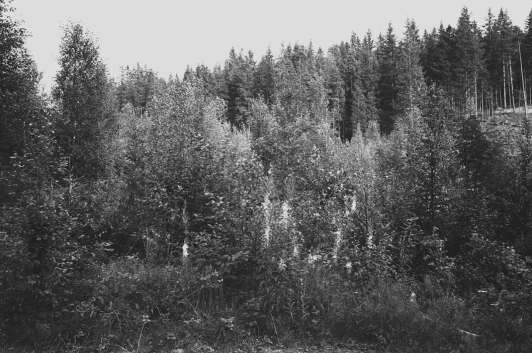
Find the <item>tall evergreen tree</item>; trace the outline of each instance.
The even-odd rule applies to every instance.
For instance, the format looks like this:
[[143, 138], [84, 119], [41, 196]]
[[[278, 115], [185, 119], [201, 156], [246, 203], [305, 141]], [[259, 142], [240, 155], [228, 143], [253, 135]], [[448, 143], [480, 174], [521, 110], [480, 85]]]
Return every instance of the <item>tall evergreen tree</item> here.
[[496, 94], [500, 75], [497, 53], [497, 37], [495, 31], [495, 18], [490, 8], [484, 27], [484, 36], [482, 37], [483, 59], [485, 66], [485, 80], [487, 83], [487, 103], [491, 114], [497, 105], [497, 98]]
[[276, 62], [275, 69], [275, 101], [279, 108], [279, 112], [287, 122], [292, 122], [297, 119], [303, 117], [313, 120], [323, 119], [325, 115], [327, 107], [327, 94], [325, 88], [325, 81], [318, 68], [318, 61], [311, 45], [307, 46], [296, 44], [293, 47], [289, 45], [283, 49], [279, 58]]
[[339, 106], [340, 113], [338, 122], [336, 124], [341, 139], [345, 141], [352, 139], [355, 120], [357, 99], [359, 95], [357, 83], [359, 83], [359, 73], [360, 69], [358, 64], [356, 48], [361, 46], [357, 36], [353, 35], [350, 43], [344, 41], [337, 46], [331, 48], [331, 53], [335, 61], [343, 81], [343, 90], [344, 98], [341, 100], [343, 104]]
[[253, 92], [254, 96], [256, 97], [260, 96], [268, 106], [272, 105], [275, 93], [274, 70], [274, 58], [270, 48], [268, 48], [266, 53], [261, 59], [254, 73]]
[[417, 27], [413, 20], [408, 20], [405, 28], [404, 39], [400, 42], [399, 47], [397, 81], [397, 108], [400, 113], [404, 114], [415, 109], [420, 109], [423, 101], [426, 89], [422, 67], [420, 62], [422, 49]]
[[146, 110], [149, 103], [154, 96], [157, 78], [155, 73], [152, 70], [137, 64], [135, 68], [131, 69], [128, 67], [122, 70], [120, 82], [117, 88], [118, 102], [120, 111], [127, 103], [131, 104], [137, 113], [138, 114], [143, 114]]
[[444, 53], [445, 63], [444, 67], [447, 71], [443, 75], [443, 81], [441, 86], [452, 101], [452, 105], [454, 105], [454, 95], [456, 72], [455, 64], [458, 60], [456, 45], [456, 29], [449, 25], [446, 27], [440, 26], [439, 33], [439, 42], [438, 40], [439, 52]]
[[375, 50], [375, 44], [370, 31], [368, 31], [356, 49], [358, 66], [359, 66], [358, 89], [359, 94], [357, 100], [357, 109], [356, 109], [358, 117], [357, 122], [362, 130], [365, 132], [371, 121], [376, 121], [377, 117], [376, 96], [377, 70], [377, 60]]
[[344, 83], [341, 72], [339, 70], [335, 60], [331, 58], [325, 61], [325, 66], [324, 70], [326, 87], [328, 99], [328, 110], [332, 112], [336, 113], [335, 121], [337, 121], [342, 108], [345, 104]]
[[434, 29], [429, 33], [425, 32], [423, 40], [423, 49], [421, 55], [421, 62], [426, 81], [430, 85], [436, 85], [447, 90], [450, 81], [449, 76], [451, 72], [451, 55], [452, 51], [451, 40], [453, 31], [451, 27], [445, 28], [441, 24], [438, 30]]
[[480, 39], [480, 33], [475, 22], [471, 20], [469, 10], [464, 7], [459, 18], [457, 27], [455, 32], [456, 50], [456, 61], [454, 66], [455, 82], [455, 95], [456, 105], [459, 110], [463, 112], [471, 112], [476, 113], [478, 105], [478, 89], [480, 76], [483, 70], [481, 58], [482, 58]]
[[227, 105], [227, 118], [232, 125], [238, 128], [243, 127], [246, 123], [249, 109], [248, 100], [251, 96], [251, 91], [253, 83], [253, 73], [255, 69], [255, 64], [251, 51], [245, 56], [241, 53], [237, 54], [234, 48], [232, 48], [223, 70], [224, 84], [223, 92], [222, 96], [225, 100]]
[[379, 79], [378, 79], [376, 92], [377, 100], [377, 105], [379, 113], [379, 120], [380, 128], [383, 133], [390, 133], [393, 129], [395, 118], [398, 112], [397, 107], [397, 52], [396, 39], [390, 23], [385, 36], [379, 36], [376, 55], [377, 53]]
[[515, 29], [507, 12], [501, 9], [493, 27], [496, 39], [496, 52], [498, 77], [497, 88], [499, 99], [499, 105], [505, 108], [514, 106], [514, 80], [515, 70], [513, 70], [513, 62], [515, 54], [517, 51], [516, 39], [517, 39]]
[[525, 79], [527, 94], [527, 99], [529, 100], [529, 104], [532, 104], [532, 40], [532, 9], [526, 21], [524, 34], [522, 39], [521, 48], [522, 54], [523, 68]]

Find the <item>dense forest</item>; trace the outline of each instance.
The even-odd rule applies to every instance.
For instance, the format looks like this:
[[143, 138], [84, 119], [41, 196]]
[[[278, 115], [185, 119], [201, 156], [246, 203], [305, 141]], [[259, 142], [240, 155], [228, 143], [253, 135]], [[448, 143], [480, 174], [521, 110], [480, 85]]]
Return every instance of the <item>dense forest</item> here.
[[[473, 21], [467, 8], [462, 9], [455, 25], [443, 26], [421, 33], [411, 18], [397, 34], [390, 24], [383, 34], [347, 35], [347, 40], [324, 50], [311, 45], [290, 44], [256, 59], [253, 53], [231, 49], [223, 67], [190, 66], [183, 75], [163, 78], [147, 66], [124, 67], [120, 78], [111, 78], [101, 58], [96, 40], [79, 23], [66, 26], [58, 54], [59, 68], [50, 94], [39, 91], [40, 73], [24, 44], [28, 33], [14, 17], [11, 0], [0, 0], [0, 347], [34, 347], [65, 352], [214, 352], [214, 347], [245, 342], [365, 342], [380, 351], [415, 352], [532, 352], [532, 151], [527, 104], [532, 106], [532, 11], [522, 28], [512, 22], [506, 11], [489, 12], [483, 25]], [[253, 351], [251, 343], [239, 351]]]

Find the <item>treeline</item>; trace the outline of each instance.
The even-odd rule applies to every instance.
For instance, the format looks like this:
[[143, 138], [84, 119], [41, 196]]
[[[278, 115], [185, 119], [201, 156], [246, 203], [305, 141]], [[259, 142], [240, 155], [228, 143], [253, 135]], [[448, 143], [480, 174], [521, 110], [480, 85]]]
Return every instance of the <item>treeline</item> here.
[[300, 68], [300, 80], [305, 84], [312, 84], [318, 76], [326, 87], [330, 110], [336, 110], [339, 114], [332, 122], [343, 139], [350, 139], [358, 125], [364, 132], [370, 121], [377, 121], [382, 132], [390, 133], [397, 118], [416, 105], [426, 89], [434, 85], [442, 89], [454, 110], [462, 114], [491, 115], [498, 109], [516, 108], [524, 105], [523, 86], [526, 90], [528, 104], [532, 103], [532, 31], [532, 15], [529, 15], [523, 30], [512, 23], [507, 13], [501, 9], [496, 17], [489, 11], [485, 24], [481, 27], [472, 19], [468, 10], [464, 7], [455, 27], [442, 25], [421, 35], [414, 21], [408, 19], [399, 41], [390, 24], [385, 33], [374, 39], [370, 32], [361, 37], [354, 33], [349, 40], [332, 47], [325, 53], [320, 49], [314, 50], [312, 46], [290, 45], [283, 47], [279, 58], [275, 59], [270, 50], [256, 63], [252, 53], [237, 53], [233, 48], [223, 68], [217, 66], [211, 71], [203, 66], [187, 70], [185, 77], [194, 76], [203, 81], [208, 91], [223, 98], [228, 104], [227, 116], [233, 125], [240, 126], [246, 121], [249, 108], [249, 99], [262, 97], [269, 106], [275, 94], [276, 82], [282, 82], [291, 69]]
[[279, 342], [293, 336], [310, 340], [354, 338], [401, 350], [417, 352], [445, 351], [512, 352], [530, 351], [532, 333], [532, 174], [529, 123], [522, 114], [496, 110], [521, 105], [521, 57], [525, 81], [531, 78], [531, 14], [524, 32], [511, 25], [504, 11], [482, 32], [463, 9], [456, 28], [448, 27], [420, 36], [414, 22], [408, 20], [402, 40], [397, 41], [391, 27], [374, 42], [370, 33], [332, 47], [327, 53], [309, 46], [288, 45], [275, 57], [270, 50], [256, 63], [253, 54], [231, 50], [224, 67], [187, 69], [182, 78], [163, 79], [147, 67], [125, 68], [117, 83], [109, 77], [94, 40], [80, 24], [67, 26], [60, 47], [58, 71], [51, 96], [38, 93], [39, 73], [24, 46], [26, 32], [12, 17], [9, 1], [0, 0], [0, 142], [0, 342], [59, 345], [63, 351], [139, 351], [147, 345], [160, 351], [192, 347], [199, 341], [211, 343], [268, 336]]

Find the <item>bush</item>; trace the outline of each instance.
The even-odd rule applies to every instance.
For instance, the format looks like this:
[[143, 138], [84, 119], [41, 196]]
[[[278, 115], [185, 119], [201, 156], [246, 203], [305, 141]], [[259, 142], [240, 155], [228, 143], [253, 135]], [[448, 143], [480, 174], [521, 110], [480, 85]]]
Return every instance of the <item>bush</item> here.
[[1, 254], [7, 261], [2, 261], [2, 271], [0, 275], [3, 319], [1, 324], [10, 340], [22, 339], [27, 340], [46, 340], [67, 333], [77, 320], [76, 305], [90, 295], [91, 280], [90, 265], [96, 255], [96, 251], [80, 244], [74, 230], [78, 227], [77, 219], [68, 213], [58, 196], [47, 198], [25, 198], [25, 208], [20, 208], [15, 205], [3, 208], [1, 228], [3, 233]]
[[156, 265], [134, 257], [125, 257], [100, 267], [92, 294], [89, 299], [80, 304], [79, 311], [83, 324], [76, 337], [90, 343], [97, 339], [106, 338], [110, 343], [121, 343], [132, 337], [138, 337], [141, 328], [146, 340], [168, 343], [191, 336], [208, 340], [230, 339], [240, 333], [235, 324], [235, 319], [228, 307], [224, 307], [225, 303], [221, 294], [221, 280], [217, 271], [199, 271], [193, 268], [187, 262], [183, 265]]

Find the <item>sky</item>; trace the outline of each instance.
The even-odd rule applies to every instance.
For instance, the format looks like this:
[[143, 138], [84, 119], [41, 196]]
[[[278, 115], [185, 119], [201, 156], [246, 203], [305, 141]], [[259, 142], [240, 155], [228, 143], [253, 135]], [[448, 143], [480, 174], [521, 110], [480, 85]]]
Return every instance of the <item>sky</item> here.
[[118, 78], [122, 66], [146, 65], [164, 78], [177, 74], [181, 77], [187, 65], [205, 64], [210, 67], [223, 63], [231, 47], [253, 51], [257, 60], [270, 46], [275, 54], [283, 44], [295, 43], [308, 44], [311, 40], [315, 47], [326, 49], [333, 44], [349, 39], [352, 32], [362, 35], [369, 29], [374, 35], [384, 31], [390, 22], [397, 34], [401, 34], [407, 18], [413, 18], [421, 30], [431, 29], [441, 23], [455, 26], [462, 7], [467, 6], [478, 23], [483, 24], [490, 7], [496, 14], [501, 7], [507, 10], [514, 24], [524, 27], [524, 23], [532, 7], [532, 2], [525, 0], [445, 0], [441, 1], [419, 0], [386, 1], [376, 0], [329, 0], [325, 1], [299, 0], [100, 0], [13, 0], [17, 17], [31, 34], [27, 41], [27, 47], [37, 63], [38, 68], [43, 74], [42, 87], [48, 91], [58, 68], [58, 52], [64, 26], [70, 22], [79, 23], [89, 30], [99, 43], [100, 53], [112, 77]]

